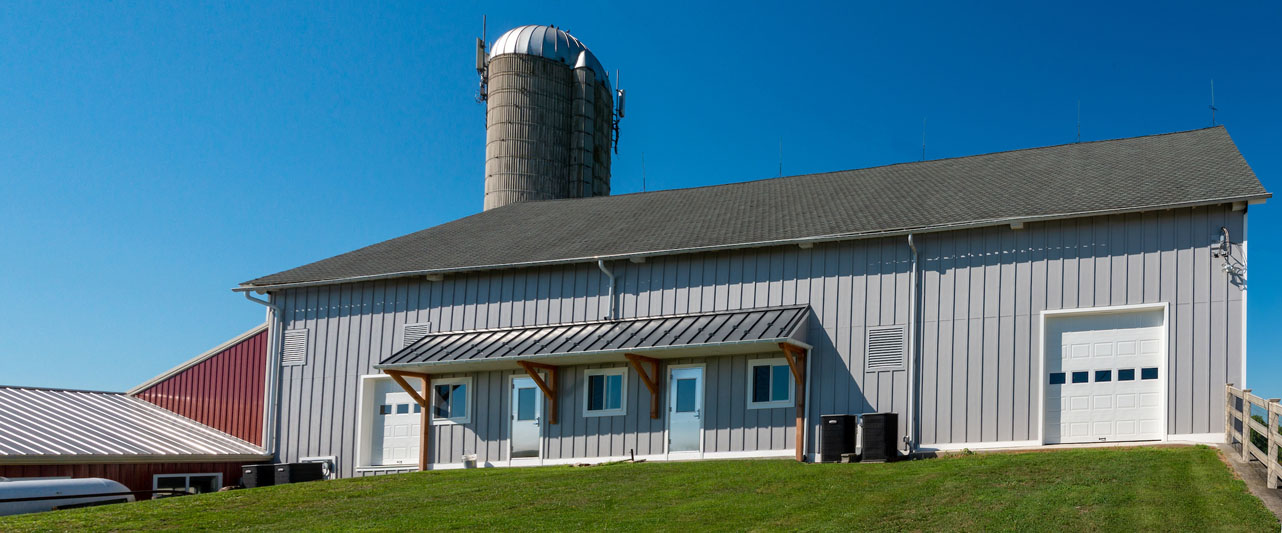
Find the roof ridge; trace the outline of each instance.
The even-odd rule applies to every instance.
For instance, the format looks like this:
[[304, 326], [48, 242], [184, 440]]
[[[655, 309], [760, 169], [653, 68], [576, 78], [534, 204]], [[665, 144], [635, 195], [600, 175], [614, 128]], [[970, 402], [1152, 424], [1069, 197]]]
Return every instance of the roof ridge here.
[[0, 389], [32, 390], [37, 391], [64, 392], [94, 394], [119, 395], [124, 396], [124, 392], [103, 391], [99, 390], [79, 389], [32, 386], [8, 385], [0, 385]]

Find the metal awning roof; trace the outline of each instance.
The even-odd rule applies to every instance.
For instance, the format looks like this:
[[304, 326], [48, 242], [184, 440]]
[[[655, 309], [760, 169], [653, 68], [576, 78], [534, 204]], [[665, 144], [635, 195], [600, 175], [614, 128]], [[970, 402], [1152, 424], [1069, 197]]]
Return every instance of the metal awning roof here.
[[140, 399], [117, 393], [0, 386], [0, 464], [180, 462], [228, 462], [265, 460], [272, 456], [261, 448]]
[[550, 325], [436, 333], [427, 336], [386, 358], [374, 368], [431, 371], [446, 372], [516, 368], [519, 360], [555, 359], [555, 363], [578, 364], [623, 360], [623, 353], [634, 353], [660, 358], [741, 354], [777, 350], [781, 342], [809, 349], [803, 337], [810, 307], [803, 305], [755, 309]]

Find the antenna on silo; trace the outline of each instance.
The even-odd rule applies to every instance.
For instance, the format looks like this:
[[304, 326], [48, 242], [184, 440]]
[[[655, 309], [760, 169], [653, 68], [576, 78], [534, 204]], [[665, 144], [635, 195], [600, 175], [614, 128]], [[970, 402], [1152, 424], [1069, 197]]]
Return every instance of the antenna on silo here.
[[1214, 82], [1212, 77], [1210, 85], [1211, 87], [1211, 97], [1209, 109], [1211, 110], [1211, 116], [1212, 120], [1211, 125], [1214, 127], [1216, 124], [1216, 114], [1217, 108], [1215, 107], [1214, 96]]
[[618, 154], [618, 144], [620, 133], [619, 124], [625, 113], [626, 90], [620, 88], [620, 73], [616, 68], [616, 74], [614, 80], [616, 96], [617, 99], [613, 122], [613, 149], [615, 154]]
[[476, 68], [477, 72], [480, 77], [480, 81], [477, 99], [478, 102], [485, 102], [488, 98], [488, 81], [486, 43], [485, 39], [486, 35], [487, 25], [486, 15], [483, 15], [483, 24], [481, 36], [476, 42]]

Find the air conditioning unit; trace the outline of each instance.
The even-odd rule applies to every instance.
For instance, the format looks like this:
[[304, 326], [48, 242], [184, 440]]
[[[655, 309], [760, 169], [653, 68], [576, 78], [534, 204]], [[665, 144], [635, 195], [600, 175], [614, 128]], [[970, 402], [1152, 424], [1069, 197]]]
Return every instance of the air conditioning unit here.
[[893, 460], [898, 458], [898, 418], [896, 413], [868, 413], [860, 416], [860, 421], [862, 452], [862, 462], [884, 462]]
[[243, 466], [240, 481], [241, 486], [248, 488], [252, 488], [266, 486], [272, 486], [275, 482], [275, 464], [254, 464]]
[[275, 472], [274, 481], [276, 485], [284, 484], [323, 480], [325, 477], [325, 464], [318, 462], [302, 462], [300, 463], [287, 463], [275, 465]]
[[822, 427], [820, 434], [820, 462], [840, 462], [843, 454], [854, 454], [855, 450], [857, 426], [857, 417], [853, 415], [823, 415], [821, 419]]

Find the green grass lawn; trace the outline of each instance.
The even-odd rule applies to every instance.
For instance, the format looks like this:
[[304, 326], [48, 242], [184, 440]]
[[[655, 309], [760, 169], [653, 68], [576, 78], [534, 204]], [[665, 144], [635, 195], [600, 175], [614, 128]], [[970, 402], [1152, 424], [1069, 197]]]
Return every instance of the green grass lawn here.
[[973, 455], [887, 464], [803, 464], [782, 460], [623, 464], [576, 468], [558, 467], [445, 471], [308, 483], [5, 518], [0, 518], [0, 531], [56, 530], [261, 529], [343, 530], [512, 529], [723, 530], [1058, 530], [1279, 531], [1279, 523], [1218, 458], [1216, 449], [1201, 446], [1071, 450], [1034, 453]]

